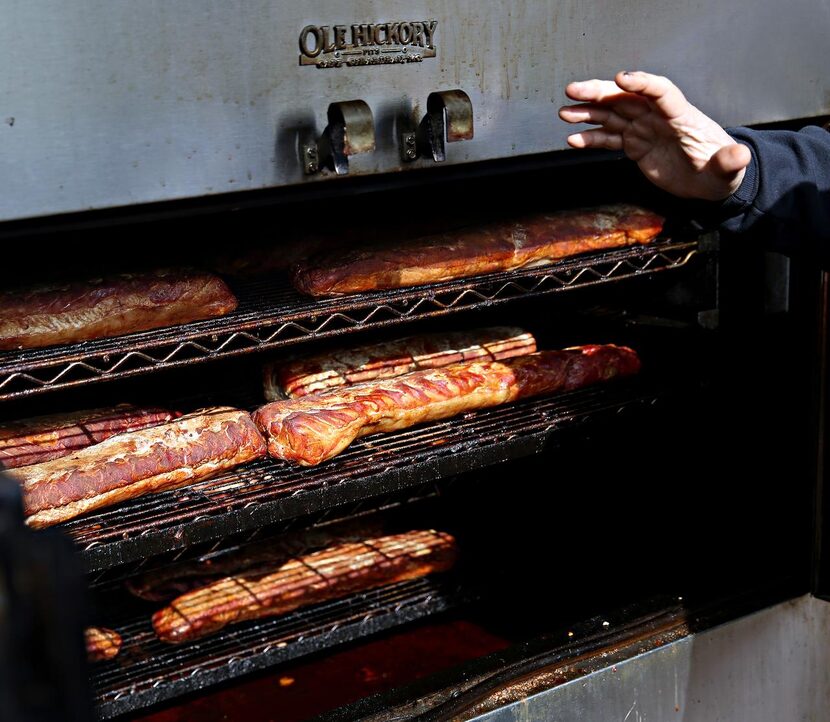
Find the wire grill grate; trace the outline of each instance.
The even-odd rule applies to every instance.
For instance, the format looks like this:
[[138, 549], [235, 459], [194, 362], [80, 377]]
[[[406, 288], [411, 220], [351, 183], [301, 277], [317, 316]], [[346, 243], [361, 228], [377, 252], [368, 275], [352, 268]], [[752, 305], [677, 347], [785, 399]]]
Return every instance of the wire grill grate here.
[[144, 374], [157, 369], [177, 367], [206, 360], [229, 357], [301, 341], [446, 314], [504, 302], [514, 298], [534, 296], [655, 273], [685, 266], [698, 251], [697, 241], [664, 241], [646, 246], [638, 246], [566, 260], [544, 268], [528, 269], [387, 292], [376, 292], [341, 298], [315, 300], [299, 295], [280, 277], [242, 283], [235, 288], [240, 301], [239, 309], [226, 316], [180, 326], [73, 344], [25, 351], [0, 352], [0, 400], [16, 398], [56, 389]]
[[216, 635], [188, 644], [173, 646], [159, 641], [152, 630], [149, 613], [141, 614], [122, 624], [112, 625], [125, 639], [121, 652], [114, 660], [96, 664], [92, 671], [92, 682], [100, 716], [107, 718], [133, 711], [255, 671], [444, 611], [475, 599], [477, 595], [472, 589], [464, 587], [454, 575], [439, 575], [379, 588], [270, 619], [231, 626]]
[[445, 477], [540, 451], [554, 434], [583, 428], [587, 422], [607, 421], [621, 414], [656, 405], [664, 394], [645, 379], [635, 379], [462, 415], [455, 418], [390, 434], [379, 434], [362, 438], [338, 457], [316, 467], [304, 468], [268, 459], [257, 461], [223, 475], [181, 489], [148, 495], [60, 525], [79, 546], [87, 571], [94, 572], [287, 519], [406, 489]]

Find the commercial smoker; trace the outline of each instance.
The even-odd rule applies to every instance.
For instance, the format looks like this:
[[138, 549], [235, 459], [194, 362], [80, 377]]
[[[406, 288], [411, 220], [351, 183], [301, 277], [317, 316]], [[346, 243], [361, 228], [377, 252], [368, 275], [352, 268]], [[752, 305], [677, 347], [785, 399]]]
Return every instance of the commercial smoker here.
[[[669, 75], [697, 106], [723, 124], [794, 128], [825, 121], [830, 111], [825, 49], [830, 13], [813, 2], [561, 2], [478, 3], [471, 0], [283, 3], [271, 1], [140, 3], [0, 0], [0, 227], [3, 285], [162, 265], [199, 264], [321, 237], [396, 239], [409, 233], [519, 214], [627, 200], [657, 209], [670, 221], [654, 244], [580, 256], [544, 267], [325, 300], [303, 298], [278, 274], [231, 281], [240, 308], [223, 318], [81, 343], [0, 354], [0, 416], [3, 420], [130, 400], [257, 406], [262, 361], [311, 350], [422, 331], [509, 324], [529, 327], [548, 348], [594, 341], [628, 343], [643, 355], [644, 373], [628, 382], [533, 400], [358, 442], [338, 459], [308, 470], [264, 460], [179, 490], [142, 497], [62, 524], [52, 533], [25, 530], [14, 485], [2, 486], [0, 702], [21, 719], [204, 719], [212, 711], [252, 718], [344, 720], [824, 720], [830, 693], [828, 575], [824, 522], [827, 278], [810, 260], [766, 253], [764, 237], [720, 237], [697, 216], [698, 208], [665, 197], [616, 154], [567, 151], [567, 127], [555, 118], [568, 81], [638, 68]], [[123, 593], [123, 582], [141, 572], [341, 521], [379, 517], [396, 526], [434, 524], [459, 538], [462, 564], [450, 574], [400, 584], [227, 630], [198, 644], [172, 648], [153, 638], [145, 610]], [[103, 620], [124, 634], [125, 649], [114, 661], [84, 665], [80, 626]], [[242, 704], [244, 694], [259, 696], [271, 715]], [[328, 668], [340, 684], [316, 684]], [[306, 679], [306, 697], [288, 695]]]

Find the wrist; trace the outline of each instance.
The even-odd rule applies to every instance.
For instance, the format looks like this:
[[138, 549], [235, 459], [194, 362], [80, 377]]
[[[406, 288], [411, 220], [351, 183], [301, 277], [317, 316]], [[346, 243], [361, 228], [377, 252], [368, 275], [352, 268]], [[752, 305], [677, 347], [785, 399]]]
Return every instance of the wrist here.
[[735, 205], [745, 206], [754, 202], [759, 188], [759, 174], [758, 163], [755, 151], [751, 145], [737, 138], [735, 139], [749, 149], [751, 158], [749, 164], [740, 172], [739, 177], [735, 179], [734, 188], [728, 197], [723, 201]]
[[741, 188], [746, 176], [746, 167], [737, 172], [734, 178], [729, 185], [726, 193], [720, 198], [717, 200], [725, 201], [737, 193]]

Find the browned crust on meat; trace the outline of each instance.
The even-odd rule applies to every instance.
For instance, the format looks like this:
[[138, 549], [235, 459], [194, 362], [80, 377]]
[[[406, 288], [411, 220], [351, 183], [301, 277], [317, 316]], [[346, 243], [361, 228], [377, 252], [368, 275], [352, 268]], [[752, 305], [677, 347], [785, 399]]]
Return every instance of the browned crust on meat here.
[[75, 451], [100, 442], [116, 434], [143, 429], [170, 421], [180, 414], [159, 408], [138, 408], [130, 404], [121, 404], [113, 407], [39, 416], [0, 425], [0, 468], [12, 469], [63, 457]]
[[172, 603], [154, 614], [151, 621], [159, 638], [171, 644], [191, 641], [217, 631], [229, 624], [266, 617], [282, 615], [302, 607], [344, 597], [353, 593], [448, 570], [455, 562], [457, 554], [454, 538], [445, 533], [427, 530], [410, 532], [337, 545], [324, 550], [285, 561], [266, 572], [230, 576], [179, 597]]
[[464, 412], [493, 406], [532, 396], [570, 390], [616, 377], [635, 374], [641, 364], [634, 350], [612, 345], [593, 345], [558, 351], [546, 351], [502, 361], [471, 361], [431, 370], [413, 372], [393, 379], [375, 381], [291, 400], [278, 401], [265, 405], [255, 412], [254, 420], [266, 437], [271, 456], [305, 465], [315, 465], [338, 454], [357, 438], [368, 434], [407, 428], [419, 423], [447, 418]]
[[264, 372], [264, 389], [266, 399], [270, 401], [282, 398], [298, 398], [308, 394], [377, 379], [391, 378], [420, 369], [438, 368], [455, 363], [481, 358], [500, 360], [536, 352], [536, 341], [530, 333], [516, 327], [495, 327], [469, 331], [435, 334], [423, 334], [390, 341], [351, 348], [344, 348], [287, 362], [266, 365]]
[[160, 426], [118, 435], [66, 457], [10, 471], [9, 475], [22, 484], [24, 508], [29, 526], [43, 527], [72, 518], [82, 513], [151, 492], [177, 488], [265, 455], [264, 441], [245, 411], [221, 407], [201, 411]]
[[267, 572], [294, 557], [303, 556], [325, 547], [362, 540], [369, 536], [383, 536], [384, 526], [380, 517], [372, 516], [346, 520], [322, 527], [315, 527], [282, 534], [277, 537], [238, 547], [209, 553], [198, 559], [164, 565], [127, 579], [124, 585], [131, 594], [147, 601], [165, 603], [181, 595], [232, 574], [260, 575]]
[[119, 654], [122, 644], [122, 636], [115, 631], [111, 629], [100, 627], [90, 627], [85, 630], [85, 643], [87, 656], [90, 662], [97, 662], [111, 659]]
[[662, 229], [664, 219], [649, 211], [626, 203], [606, 206], [530, 216], [517, 220], [505, 221], [412, 239], [395, 244], [370, 245], [324, 253], [299, 264], [293, 274], [294, 285], [299, 291], [315, 297], [404, 287], [532, 266], [546, 265], [560, 259], [587, 252], [651, 242]]
[[165, 269], [153, 272], [121, 275], [59, 285], [43, 286], [0, 293], [0, 350], [31, 348], [113, 336], [196, 321], [226, 314], [236, 308], [238, 302], [225, 283], [213, 274], [188, 269], [176, 270]]

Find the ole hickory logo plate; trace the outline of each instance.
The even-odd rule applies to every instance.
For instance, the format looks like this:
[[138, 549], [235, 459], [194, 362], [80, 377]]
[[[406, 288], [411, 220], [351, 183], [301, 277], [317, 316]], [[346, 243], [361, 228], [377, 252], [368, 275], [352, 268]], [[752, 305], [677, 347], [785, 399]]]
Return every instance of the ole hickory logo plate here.
[[421, 62], [426, 58], [436, 57], [435, 35], [437, 20], [425, 20], [326, 26], [309, 25], [302, 29], [299, 37], [300, 65], [311, 65], [321, 68], [337, 68], [345, 66], [357, 66]]

